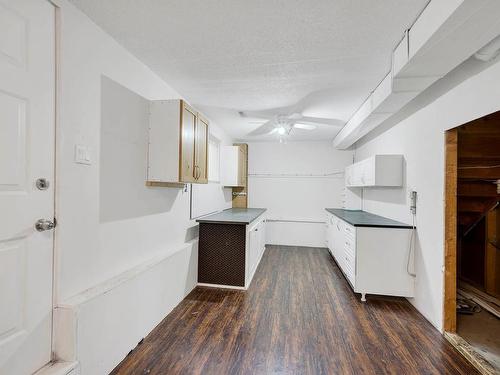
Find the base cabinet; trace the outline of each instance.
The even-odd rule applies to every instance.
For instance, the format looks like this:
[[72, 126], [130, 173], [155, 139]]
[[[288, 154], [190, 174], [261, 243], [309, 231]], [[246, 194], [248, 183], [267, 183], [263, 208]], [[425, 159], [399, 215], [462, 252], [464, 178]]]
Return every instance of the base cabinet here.
[[366, 302], [365, 295], [371, 294], [410, 297], [414, 297], [414, 278], [409, 271], [413, 269], [413, 253], [410, 253], [409, 244], [411, 229], [401, 228], [355, 227], [331, 214], [327, 213], [326, 245], [354, 291], [362, 294], [361, 300]]

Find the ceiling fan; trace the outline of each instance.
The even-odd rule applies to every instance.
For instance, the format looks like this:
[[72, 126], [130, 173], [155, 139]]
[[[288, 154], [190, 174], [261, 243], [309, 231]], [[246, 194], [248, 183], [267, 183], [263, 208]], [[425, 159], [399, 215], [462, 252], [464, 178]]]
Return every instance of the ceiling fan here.
[[268, 112], [248, 111], [239, 112], [240, 116], [245, 118], [264, 119], [264, 121], [249, 121], [252, 123], [259, 123], [263, 124], [256, 129], [247, 134], [250, 136], [254, 136], [269, 135], [277, 133], [280, 136], [288, 136], [293, 129], [312, 130], [316, 129], [319, 126], [331, 126], [340, 128], [345, 125], [343, 121], [336, 119], [330, 119], [304, 116], [300, 113], [281, 114], [273, 115]]

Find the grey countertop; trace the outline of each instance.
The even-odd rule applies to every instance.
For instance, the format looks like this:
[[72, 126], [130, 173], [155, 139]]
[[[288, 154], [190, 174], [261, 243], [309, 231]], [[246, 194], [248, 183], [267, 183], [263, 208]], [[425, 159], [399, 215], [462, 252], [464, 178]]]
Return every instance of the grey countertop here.
[[205, 216], [195, 220], [200, 223], [207, 223], [230, 224], [236, 224], [245, 225], [250, 223], [253, 221], [266, 211], [266, 209], [258, 208], [230, 208], [232, 209], [227, 209], [212, 215]]
[[356, 227], [368, 227], [391, 228], [397, 228], [410, 229], [413, 227], [407, 224], [359, 210], [352, 210], [338, 209], [326, 208], [326, 211], [334, 215], [348, 223]]

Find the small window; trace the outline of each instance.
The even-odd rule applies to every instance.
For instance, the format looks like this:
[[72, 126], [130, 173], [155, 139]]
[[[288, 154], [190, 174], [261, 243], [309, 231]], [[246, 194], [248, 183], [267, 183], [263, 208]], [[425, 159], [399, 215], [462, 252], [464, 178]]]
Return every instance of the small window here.
[[208, 180], [211, 182], [219, 182], [220, 180], [219, 174], [220, 168], [220, 142], [216, 137], [210, 136], [209, 142], [208, 159], [209, 157], [208, 170]]

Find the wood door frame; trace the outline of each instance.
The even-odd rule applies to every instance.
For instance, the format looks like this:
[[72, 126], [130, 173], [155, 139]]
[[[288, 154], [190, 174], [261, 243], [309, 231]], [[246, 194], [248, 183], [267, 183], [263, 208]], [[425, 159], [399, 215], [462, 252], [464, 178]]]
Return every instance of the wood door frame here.
[[444, 293], [443, 316], [443, 330], [446, 332], [456, 333], [456, 302], [457, 280], [457, 207], [458, 151], [458, 127], [445, 131], [445, 175], [444, 198]]

